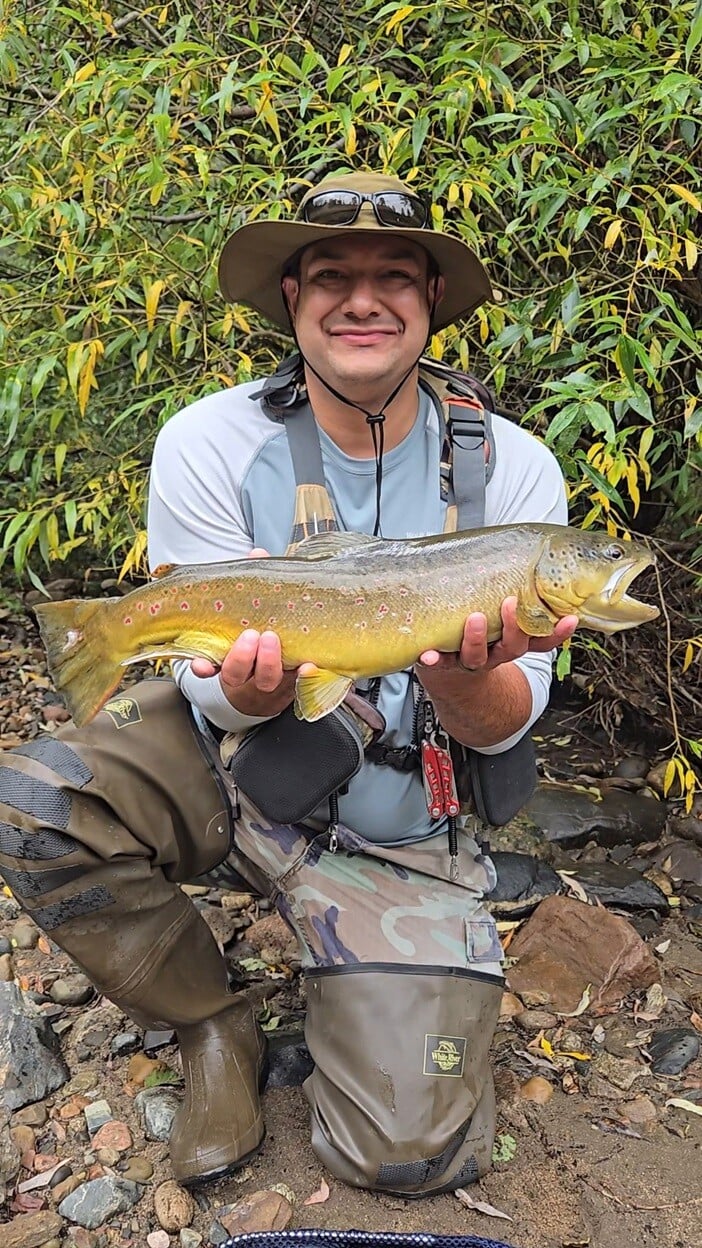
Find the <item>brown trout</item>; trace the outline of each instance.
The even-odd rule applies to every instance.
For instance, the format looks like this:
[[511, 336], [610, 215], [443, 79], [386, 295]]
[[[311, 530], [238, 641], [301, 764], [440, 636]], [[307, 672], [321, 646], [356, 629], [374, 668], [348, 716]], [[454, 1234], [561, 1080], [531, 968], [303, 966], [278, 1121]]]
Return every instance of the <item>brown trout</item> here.
[[485, 612], [490, 642], [502, 634], [501, 605], [506, 596], [517, 595], [517, 623], [530, 636], [548, 636], [559, 618], [575, 613], [582, 625], [608, 634], [656, 618], [658, 610], [631, 597], [626, 592], [634, 578], [655, 560], [646, 547], [599, 533], [554, 525], [524, 523], [407, 540], [384, 540], [351, 533], [318, 534], [301, 542], [292, 555], [165, 569], [158, 579], [119, 598], [48, 603], [35, 607], [51, 673], [78, 726], [92, 718], [119, 685], [123, 666], [149, 659], [203, 657], [218, 665], [243, 629], [274, 630], [281, 638], [284, 667], [294, 670], [305, 662], [315, 664], [318, 671], [297, 678], [295, 703], [298, 716], [314, 722], [338, 706], [355, 679], [386, 675], [410, 667], [426, 649], [457, 653], [468, 613]]

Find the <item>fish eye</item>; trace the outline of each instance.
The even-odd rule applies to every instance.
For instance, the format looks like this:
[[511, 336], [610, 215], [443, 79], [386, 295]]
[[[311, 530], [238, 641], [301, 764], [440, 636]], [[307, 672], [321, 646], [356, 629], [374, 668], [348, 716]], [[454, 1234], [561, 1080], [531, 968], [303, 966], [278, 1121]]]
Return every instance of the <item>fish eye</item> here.
[[602, 552], [605, 559], [618, 560], [624, 557], [625, 553], [621, 546], [617, 545], [610, 545]]

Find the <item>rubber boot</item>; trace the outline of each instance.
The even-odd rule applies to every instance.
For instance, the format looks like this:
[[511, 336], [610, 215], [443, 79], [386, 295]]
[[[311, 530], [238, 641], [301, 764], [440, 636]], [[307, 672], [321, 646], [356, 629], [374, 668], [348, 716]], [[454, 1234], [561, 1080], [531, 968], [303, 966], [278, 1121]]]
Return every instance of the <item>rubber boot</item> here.
[[308, 1003], [306, 1039], [316, 1067], [304, 1085], [311, 1108], [313, 1149], [322, 1162], [345, 1183], [409, 1197], [436, 1194], [474, 1182], [490, 1168], [495, 1129], [495, 1098], [487, 1054], [497, 1020], [502, 990], [502, 978], [469, 971], [376, 964], [360, 964], [309, 972], [306, 977]]

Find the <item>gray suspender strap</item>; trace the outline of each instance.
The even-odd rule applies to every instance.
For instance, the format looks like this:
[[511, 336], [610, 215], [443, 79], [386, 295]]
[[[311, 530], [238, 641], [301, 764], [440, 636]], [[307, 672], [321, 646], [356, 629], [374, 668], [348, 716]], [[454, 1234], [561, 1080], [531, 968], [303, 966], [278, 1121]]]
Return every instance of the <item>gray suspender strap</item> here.
[[294, 470], [296, 485], [316, 484], [325, 487], [325, 482], [320, 439], [316, 422], [309, 402], [305, 402], [291, 410], [290, 417], [285, 420], [285, 430]]
[[448, 398], [448, 410], [447, 429], [452, 455], [451, 481], [454, 499], [457, 509], [457, 528], [461, 530], [483, 527], [485, 518], [486, 465], [485, 460], [485, 425], [482, 410], [470, 403]]

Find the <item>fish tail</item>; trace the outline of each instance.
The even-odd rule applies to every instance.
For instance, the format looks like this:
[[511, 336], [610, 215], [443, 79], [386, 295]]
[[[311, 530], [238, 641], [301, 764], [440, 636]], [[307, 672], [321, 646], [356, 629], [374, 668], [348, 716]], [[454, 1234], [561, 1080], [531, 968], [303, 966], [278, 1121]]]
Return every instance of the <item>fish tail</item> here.
[[43, 643], [46, 649], [49, 670], [57, 690], [63, 694], [76, 726], [81, 726], [92, 718], [119, 684], [122, 676], [119, 658], [112, 653], [104, 621], [104, 612], [110, 601], [120, 600], [93, 599], [89, 600], [73, 599], [60, 602], [49, 602], [35, 606], [35, 610]]

